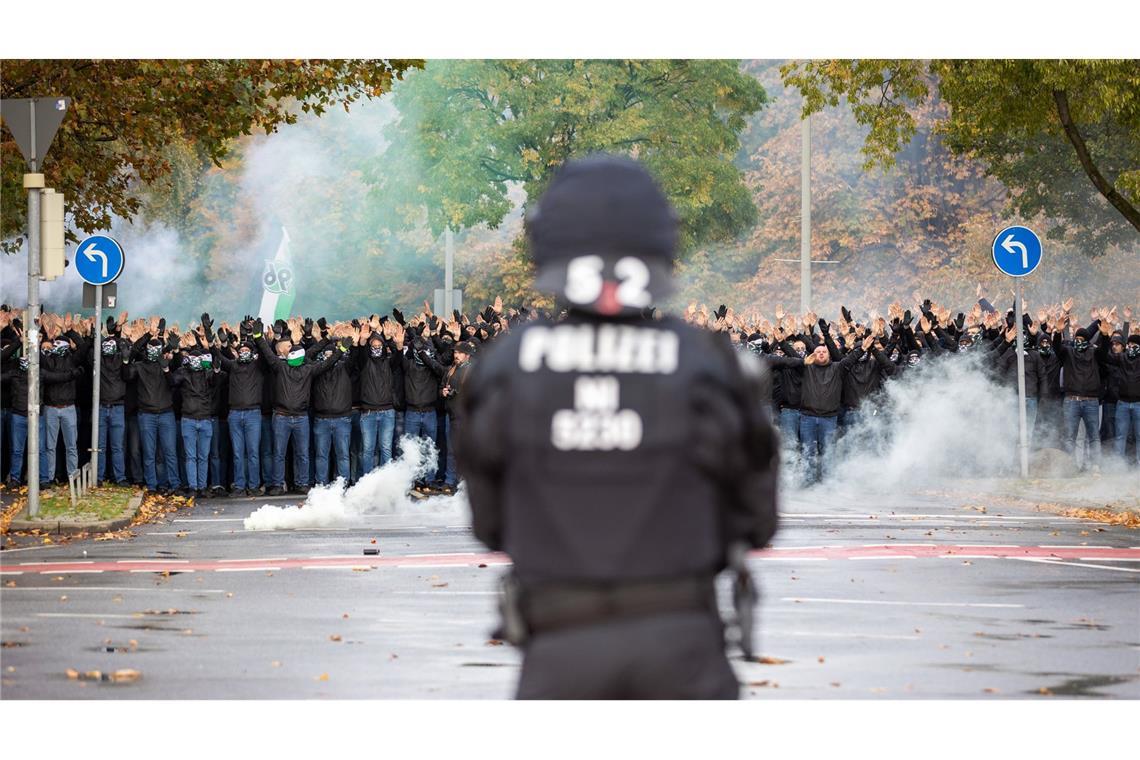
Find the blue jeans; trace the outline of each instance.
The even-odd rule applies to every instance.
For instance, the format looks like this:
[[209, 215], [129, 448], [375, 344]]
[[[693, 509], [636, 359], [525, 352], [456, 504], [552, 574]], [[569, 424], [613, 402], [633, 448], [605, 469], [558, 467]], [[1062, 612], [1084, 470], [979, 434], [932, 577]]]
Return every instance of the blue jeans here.
[[231, 410], [228, 415], [229, 430], [233, 457], [233, 488], [238, 489], [257, 489], [261, 483], [260, 447], [262, 435], [262, 416], [259, 409], [247, 409], [245, 410]]
[[123, 405], [100, 405], [98, 445], [100, 452], [99, 472], [96, 479], [101, 482], [108, 463], [115, 483], [124, 483], [126, 479], [124, 447], [125, 435], [125, 418]]
[[800, 411], [795, 409], [783, 408], [779, 414], [779, 425], [781, 437], [781, 443], [785, 448], [793, 450], [798, 446], [799, 440]]
[[140, 484], [144, 482], [144, 472], [140, 432], [137, 412], [126, 414], [126, 452], [129, 478], [131, 483]]
[[1034, 436], [1035, 425], [1037, 416], [1038, 398], [1026, 396], [1026, 417], [1027, 439], [1030, 447], [1032, 447]]
[[217, 417], [211, 417], [211, 437], [209, 449], [209, 477], [208, 481], [211, 488], [224, 486], [223, 477], [223, 463], [222, 450], [224, 443], [228, 436], [222, 426], [227, 424]]
[[1084, 421], [1088, 448], [1085, 464], [1098, 464], [1100, 457], [1099, 417], [1100, 407], [1098, 399], [1084, 399], [1078, 400], [1066, 396], [1063, 403], [1063, 410], [1066, 432], [1064, 442], [1065, 450], [1072, 455], [1075, 451], [1080, 422]]
[[261, 471], [261, 482], [267, 484], [273, 483], [275, 465], [274, 448], [274, 437], [272, 421], [272, 415], [262, 413], [260, 449]]
[[335, 443], [337, 476], [344, 479], [347, 485], [350, 476], [349, 465], [349, 450], [351, 435], [351, 416], [330, 418], [316, 417], [314, 426], [316, 451], [315, 456], [316, 469], [314, 478], [318, 484], [326, 484], [331, 481], [328, 475], [330, 449]]
[[445, 416], [445, 431], [447, 447], [446, 466], [444, 478], [444, 484], [455, 487], [457, 485], [459, 478], [456, 465], [454, 441], [461, 423], [449, 415]]
[[351, 421], [351, 427], [349, 451], [350, 464], [349, 462], [350, 483], [355, 483], [362, 476], [361, 459], [363, 443], [361, 433], [361, 411], [358, 409], [354, 409], [350, 417]]
[[309, 454], [310, 422], [307, 414], [295, 416], [284, 415], [274, 412], [272, 419], [274, 454], [273, 486], [285, 487], [285, 456], [291, 437], [294, 448], [294, 478], [296, 486], [308, 486], [310, 472]]
[[[27, 440], [28, 422], [28, 416], [11, 413], [10, 428], [11, 460], [9, 470], [9, 477], [18, 480], [22, 480], [23, 463]], [[40, 480], [45, 482], [48, 477], [46, 473], [45, 423], [44, 416], [40, 414], [39, 421], [39, 454]]]
[[173, 490], [179, 488], [181, 484], [179, 473], [176, 423], [173, 411], [168, 411], [156, 414], [139, 411], [138, 416], [138, 423], [143, 452], [143, 465], [146, 487], [152, 491], [157, 489], [157, 473], [156, 444], [160, 444], [163, 452], [163, 462], [166, 487]]
[[830, 473], [831, 465], [828, 458], [835, 445], [837, 433], [837, 418], [801, 414], [799, 429], [803, 454], [807, 469], [807, 482], [814, 482], [818, 468], [820, 480]]
[[360, 423], [362, 438], [362, 466], [363, 474], [369, 472], [377, 466], [376, 456], [379, 452], [379, 460], [378, 465], [382, 466], [392, 459], [393, 449], [393, 438], [396, 421], [396, 412], [390, 409], [379, 411], [365, 411], [361, 413]]
[[404, 434], [413, 437], [426, 437], [434, 442], [436, 437], [437, 419], [435, 409], [420, 411], [409, 409], [405, 413]]
[[47, 474], [41, 473], [41, 479], [51, 480], [55, 478], [57, 445], [61, 430], [63, 435], [65, 450], [66, 477], [78, 469], [78, 450], [77, 445], [78, 433], [76, 409], [74, 405], [61, 408], [46, 405], [42, 407], [44, 411], [47, 457], [46, 455]]
[[1119, 458], [1123, 459], [1125, 455], [1127, 440], [1130, 430], [1137, 440], [1135, 448], [1137, 462], [1140, 466], [1140, 401], [1134, 402], [1118, 401], [1116, 405], [1115, 418], [1115, 428], [1114, 451]]
[[193, 490], [204, 490], [207, 486], [207, 468], [210, 452], [210, 445], [213, 435], [212, 419], [194, 419], [184, 416], [181, 421], [181, 431], [185, 454], [187, 481], [187, 487]]

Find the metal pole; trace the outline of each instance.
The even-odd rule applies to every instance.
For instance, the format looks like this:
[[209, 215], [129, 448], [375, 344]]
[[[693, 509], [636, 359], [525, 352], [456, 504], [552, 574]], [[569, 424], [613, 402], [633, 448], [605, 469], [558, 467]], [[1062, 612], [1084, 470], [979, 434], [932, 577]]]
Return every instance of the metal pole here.
[[40, 328], [36, 325], [40, 315], [39, 283], [40, 269], [40, 213], [41, 191], [44, 185], [43, 176], [37, 173], [38, 159], [36, 148], [35, 108], [34, 99], [29, 99], [31, 123], [31, 158], [29, 162], [29, 174], [25, 175], [24, 185], [28, 192], [28, 317], [25, 326], [28, 343], [28, 429], [27, 433], [28, 479], [27, 506], [28, 515], [33, 517], [38, 514], [40, 502], [40, 479], [39, 454], [41, 445], [39, 431], [40, 403], [39, 361], [40, 349]]
[[1019, 277], [1016, 284], [1015, 311], [1015, 320], [1018, 384], [1019, 434], [1020, 469], [1022, 478], [1027, 478], [1029, 473], [1028, 462], [1028, 445], [1026, 393], [1024, 370], [1025, 366], [1023, 330], [1022, 284]]
[[445, 271], [444, 294], [444, 319], [449, 319], [454, 308], [453, 299], [453, 274], [454, 252], [452, 232], [449, 226], [445, 231]]
[[801, 252], [800, 287], [801, 313], [810, 312], [812, 299], [811, 286], [811, 201], [810, 178], [810, 116], [803, 119], [801, 123]]
[[98, 440], [99, 442], [101, 366], [101, 347], [100, 334], [102, 319], [102, 285], [95, 285], [95, 292], [96, 301], [93, 334], [93, 344], [94, 364], [93, 371], [91, 453], [90, 463], [92, 487], [98, 486], [100, 477]]

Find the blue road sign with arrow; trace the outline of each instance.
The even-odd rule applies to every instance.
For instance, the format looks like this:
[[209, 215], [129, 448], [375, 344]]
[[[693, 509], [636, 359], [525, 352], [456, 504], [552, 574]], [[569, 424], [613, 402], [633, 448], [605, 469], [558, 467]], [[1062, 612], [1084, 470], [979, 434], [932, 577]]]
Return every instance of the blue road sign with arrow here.
[[1042, 247], [1040, 239], [1032, 230], [1022, 226], [1011, 226], [998, 233], [992, 245], [992, 254], [994, 263], [1001, 272], [1013, 277], [1023, 277], [1033, 272], [1042, 261]]
[[83, 240], [76, 249], [75, 266], [78, 273], [83, 280], [92, 285], [104, 285], [112, 282], [122, 273], [125, 263], [125, 256], [121, 247], [112, 237], [101, 235], [94, 235]]

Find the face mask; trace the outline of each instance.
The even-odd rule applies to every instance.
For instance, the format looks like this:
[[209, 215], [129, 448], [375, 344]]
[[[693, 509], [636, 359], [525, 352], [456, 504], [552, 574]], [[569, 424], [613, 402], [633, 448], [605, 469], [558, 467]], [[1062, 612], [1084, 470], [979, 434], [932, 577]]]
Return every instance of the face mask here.
[[379, 347], [370, 347], [370, 355], [374, 358], [379, 358], [383, 356], [384, 350], [383, 346]]
[[891, 351], [890, 357], [891, 362], [897, 362], [899, 358], [899, 353], [897, 349]]
[[29, 359], [26, 357], [20, 357], [18, 361], [19, 367], [22, 371], [27, 371], [29, 367]]
[[325, 350], [320, 353], [319, 357], [320, 361], [326, 361], [333, 356], [333, 350]]
[[243, 364], [252, 362], [255, 358], [255, 354], [251, 351], [243, 350], [238, 352], [238, 362]]
[[862, 363], [868, 361], [871, 355], [869, 351], [864, 353], [859, 357], [858, 361]]
[[70, 348], [69, 344], [65, 341], [57, 341], [54, 345], [51, 351], [52, 355], [61, 356], [67, 354]]
[[1135, 359], [1140, 356], [1140, 345], [1135, 344], [1131, 344], [1126, 348], [1125, 353], [1129, 359]]
[[1078, 352], [1082, 352], [1086, 351], [1089, 347], [1089, 343], [1083, 339], [1079, 339], [1074, 342], [1074, 349]]
[[296, 349], [291, 351], [285, 359], [288, 365], [294, 367], [299, 367], [304, 363], [305, 353], [303, 349]]
[[796, 351], [796, 355], [800, 358], [804, 358], [806, 355], [806, 349], [797, 349]]
[[959, 342], [958, 348], [958, 352], [964, 352], [969, 350], [973, 346], [972, 342], [963, 340]]
[[1040, 355], [1044, 357], [1048, 357], [1052, 355], [1052, 351], [1051, 346], [1047, 345], [1041, 345], [1038, 349]]
[[202, 362], [200, 356], [188, 356], [186, 359], [186, 363], [192, 371], [202, 371]]
[[920, 360], [920, 355], [909, 355], [907, 358], [907, 364], [910, 366], [914, 366], [918, 364]]
[[117, 345], [115, 341], [112, 340], [102, 341], [102, 355], [106, 356], [110, 356], [116, 353]]
[[200, 363], [202, 370], [207, 371], [212, 370], [212, 356], [208, 354], [201, 356]]
[[159, 360], [161, 353], [161, 346], [155, 345], [148, 345], [146, 349], [146, 359], [150, 362], [155, 362]]

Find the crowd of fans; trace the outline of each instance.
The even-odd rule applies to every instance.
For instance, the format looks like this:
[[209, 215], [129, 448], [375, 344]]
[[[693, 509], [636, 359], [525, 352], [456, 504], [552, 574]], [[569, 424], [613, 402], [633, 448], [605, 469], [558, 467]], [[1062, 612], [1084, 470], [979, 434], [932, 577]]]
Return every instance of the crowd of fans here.
[[[498, 299], [476, 315], [436, 316], [426, 302], [420, 314], [371, 315], [343, 322], [295, 317], [268, 325], [253, 317], [216, 325], [207, 313], [186, 330], [159, 317], [129, 320], [128, 314], [108, 318], [95, 345], [92, 319], [47, 313], [40, 315], [41, 449], [39, 453], [41, 485], [62, 482], [89, 457], [93, 355], [100, 353], [99, 479], [182, 495], [278, 495], [341, 479], [348, 486], [396, 455], [404, 435], [432, 438], [440, 454], [435, 480], [414, 484], [423, 493], [454, 493], [459, 479], [449, 441], [462, 421], [458, 401], [469, 362], [482, 347], [523, 320], [560, 318], [541, 309], [505, 309]], [[875, 408], [885, 385], [926, 364], [968, 352], [979, 354], [998, 380], [1015, 392], [1017, 365], [1014, 310], [1000, 312], [980, 296], [969, 312], [957, 312], [916, 295], [911, 309], [892, 303], [884, 316], [872, 313], [856, 318], [844, 307], [834, 320], [776, 310], [773, 318], [690, 304], [683, 319], [721, 333], [739, 349], [757, 354], [772, 368], [772, 412], [789, 459], [796, 459], [807, 483], [827, 476], [837, 438]], [[1120, 461], [1140, 464], [1134, 441], [1140, 433], [1140, 334], [1130, 334], [1131, 309], [1093, 308], [1087, 326], [1076, 326], [1072, 300], [1024, 314], [1024, 374], [1032, 445], [1075, 452], [1082, 425], [1086, 444], [1083, 468], [1099, 472], [1102, 440]], [[2, 351], [3, 465], [9, 488], [25, 483], [28, 389], [25, 329], [19, 313], [0, 308], [0, 347]]]

